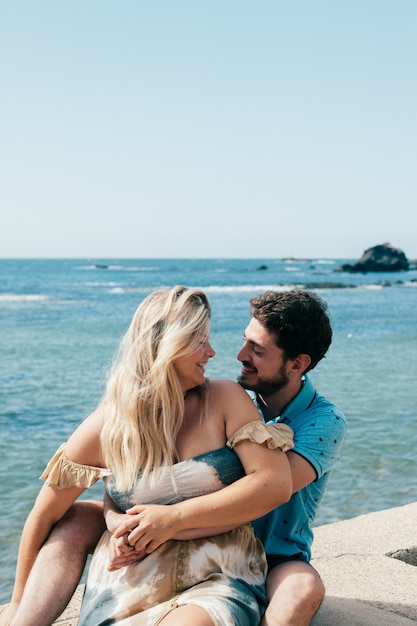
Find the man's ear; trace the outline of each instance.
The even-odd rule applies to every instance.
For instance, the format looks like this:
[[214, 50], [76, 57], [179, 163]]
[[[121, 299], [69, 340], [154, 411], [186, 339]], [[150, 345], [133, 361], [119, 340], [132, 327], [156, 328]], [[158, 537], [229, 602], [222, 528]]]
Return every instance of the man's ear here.
[[311, 357], [307, 354], [299, 354], [296, 358], [291, 360], [291, 366], [290, 370], [295, 375], [301, 376], [307, 369], [311, 362]]

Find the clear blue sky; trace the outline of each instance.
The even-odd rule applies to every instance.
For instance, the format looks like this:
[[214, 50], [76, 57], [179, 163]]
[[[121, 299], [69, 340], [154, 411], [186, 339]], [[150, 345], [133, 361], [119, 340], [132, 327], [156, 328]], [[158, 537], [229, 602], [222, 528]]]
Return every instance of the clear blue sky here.
[[240, 257], [265, 258], [285, 256], [359, 258], [366, 248], [389, 241], [412, 259], [417, 258], [417, 0], [153, 0], [2, 0], [0, 14], [1, 137], [0, 142], [0, 257]]

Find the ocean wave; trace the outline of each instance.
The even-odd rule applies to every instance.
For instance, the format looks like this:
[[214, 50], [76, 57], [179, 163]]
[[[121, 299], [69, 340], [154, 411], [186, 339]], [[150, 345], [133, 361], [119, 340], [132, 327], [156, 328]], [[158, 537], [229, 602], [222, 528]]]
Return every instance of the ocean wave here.
[[299, 287], [301, 285], [247, 285], [219, 286], [215, 285], [203, 287], [200, 288], [205, 292], [210, 293], [236, 293], [259, 292], [264, 292], [269, 290], [278, 291], [285, 291]]
[[4, 294], [0, 294], [0, 302], [29, 302], [44, 301], [49, 299], [49, 296], [41, 294], [18, 294], [6, 293]]
[[159, 271], [161, 268], [158, 266], [133, 266], [98, 264], [93, 264], [91, 265], [81, 266], [77, 267], [78, 270], [85, 271], [112, 271], [119, 272], [117, 271], [128, 272], [150, 272]]
[[[225, 286], [213, 285], [207, 286], [195, 285], [195, 289], [200, 289], [206, 293], [226, 294], [239, 293], [248, 293], [255, 292], [260, 293], [268, 290], [279, 291], [285, 291], [292, 289], [300, 288], [302, 285], [298, 284], [290, 285], [253, 285], [249, 284], [247, 285], [233, 285]], [[107, 292], [114, 294], [139, 293], [149, 293], [155, 289], [151, 287], [122, 287], [118, 286], [111, 289]], [[170, 289], [173, 285], [161, 285], [156, 288], [159, 289]]]
[[286, 257], [288, 258], [279, 259], [274, 262], [279, 263], [291, 263], [304, 264], [308, 263], [321, 264], [327, 264], [331, 265], [336, 263], [336, 260], [332, 259], [309, 258], [304, 258]]
[[[256, 284], [234, 285], [194, 285], [195, 288], [200, 289], [206, 293], [218, 294], [259, 293], [263, 293], [270, 290], [278, 292], [283, 292], [296, 289], [318, 290], [323, 289], [335, 289], [339, 288], [350, 289], [356, 289], [357, 285], [328, 282], [313, 282], [301, 281], [296, 283], [274, 284]], [[116, 287], [109, 290], [109, 293], [119, 294], [134, 293], [149, 293], [155, 289], [151, 287]], [[173, 285], [159, 285], [157, 289], [170, 289]]]
[[88, 281], [80, 283], [82, 286], [93, 287], [115, 287], [119, 284], [118, 283], [114, 281]]
[[109, 265], [108, 268], [111, 271], [116, 271], [139, 272], [148, 272], [159, 271], [161, 268], [158, 266], [116, 266]]
[[122, 294], [129, 293], [133, 291], [138, 291], [135, 289], [129, 289], [121, 287], [115, 287], [111, 289], [110, 288], [109, 293], [116, 294]]

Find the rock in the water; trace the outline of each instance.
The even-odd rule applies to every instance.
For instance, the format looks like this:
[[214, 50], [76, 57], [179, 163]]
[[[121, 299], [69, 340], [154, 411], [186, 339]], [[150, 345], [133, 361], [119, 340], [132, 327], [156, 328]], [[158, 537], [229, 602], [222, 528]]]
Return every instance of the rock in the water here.
[[377, 245], [366, 250], [358, 262], [352, 265], [346, 264], [337, 269], [338, 271], [361, 272], [384, 272], [405, 271], [409, 270], [409, 262], [404, 252], [388, 243]]

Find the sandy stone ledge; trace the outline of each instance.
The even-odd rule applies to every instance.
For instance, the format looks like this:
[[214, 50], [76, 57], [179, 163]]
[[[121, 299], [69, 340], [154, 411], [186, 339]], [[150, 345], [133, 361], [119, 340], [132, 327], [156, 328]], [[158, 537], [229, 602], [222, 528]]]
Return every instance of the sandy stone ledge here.
[[319, 572], [326, 586], [327, 593], [324, 603], [312, 622], [312, 626], [362, 626], [404, 626], [417, 623], [417, 502], [316, 528], [312, 563]]
[[[361, 516], [349, 520], [316, 527], [312, 563], [321, 575], [327, 590], [325, 601], [312, 622], [312, 626], [410, 626], [417, 623], [417, 502], [407, 505]], [[61, 626], [76, 626], [83, 587], [79, 586], [70, 604], [55, 624]]]

